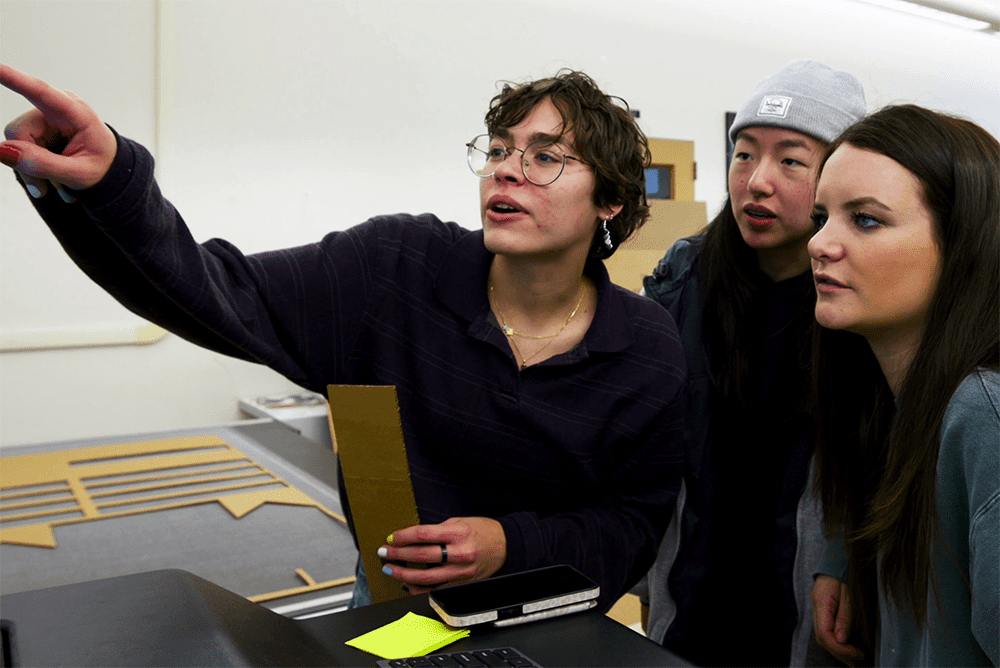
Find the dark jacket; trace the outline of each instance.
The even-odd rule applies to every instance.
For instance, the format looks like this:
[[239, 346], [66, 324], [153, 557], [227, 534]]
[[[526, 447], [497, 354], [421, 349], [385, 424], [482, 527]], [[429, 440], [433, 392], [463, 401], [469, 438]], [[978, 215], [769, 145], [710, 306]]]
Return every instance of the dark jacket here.
[[[677, 241], [644, 282], [644, 293], [665, 307], [675, 319], [685, 351], [688, 371], [683, 403], [686, 414], [684, 437], [685, 453], [684, 481], [673, 516], [655, 562], [646, 579], [635, 590], [650, 609], [647, 636], [660, 643], [669, 645], [671, 638], [689, 633], [685, 626], [700, 583], [705, 579], [709, 562], [709, 543], [715, 470], [712, 464], [712, 419], [710, 361], [713, 352], [702, 332], [704, 309], [703, 289], [698, 273], [699, 252], [703, 237], [697, 236]], [[794, 561], [788, 591], [793, 591], [798, 623], [792, 637], [791, 665], [803, 665], [812, 623], [810, 600], [813, 568], [821, 556], [825, 544], [820, 527], [820, 510], [810, 494], [801, 492], [807, 485], [805, 467], [809, 452], [800, 452], [795, 455], [803, 465], [793, 468], [780, 493], [785, 497], [775, 521], [779, 535], [775, 548], [781, 558]], [[741, 609], [750, 616], [754, 610], [741, 604], [735, 591], [732, 610]], [[738, 615], [730, 619], [738, 624]]]

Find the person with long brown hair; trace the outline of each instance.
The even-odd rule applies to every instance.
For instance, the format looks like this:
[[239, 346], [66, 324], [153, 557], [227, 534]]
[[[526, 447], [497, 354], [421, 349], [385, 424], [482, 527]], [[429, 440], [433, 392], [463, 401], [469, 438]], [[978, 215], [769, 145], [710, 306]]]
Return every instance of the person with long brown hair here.
[[834, 143], [822, 166], [813, 215], [820, 230], [808, 243], [817, 295], [814, 371], [819, 423], [816, 451], [817, 491], [822, 500], [825, 528], [833, 538], [813, 589], [814, 628], [820, 644], [847, 662], [866, 661], [879, 665], [998, 665], [1000, 658], [1000, 334], [1000, 144], [975, 123], [912, 105], [886, 107], [851, 127]]

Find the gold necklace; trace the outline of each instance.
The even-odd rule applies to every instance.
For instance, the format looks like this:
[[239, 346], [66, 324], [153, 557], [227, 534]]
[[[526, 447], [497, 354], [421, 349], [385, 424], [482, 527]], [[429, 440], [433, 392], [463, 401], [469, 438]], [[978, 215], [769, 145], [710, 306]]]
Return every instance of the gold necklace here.
[[[508, 338], [517, 356], [521, 358], [520, 370], [527, 366], [529, 360], [541, 354], [566, 328], [578, 312], [585, 294], [585, 284], [581, 278], [580, 295], [577, 303], [573, 310], [555, 334], [540, 336], [518, 333], [506, 324], [505, 318], [496, 299], [492, 281], [489, 285], [490, 295], [501, 322], [501, 329]], [[516, 343], [513, 336], [535, 339], [550, 339], [546, 344], [527, 357], [523, 356]]]

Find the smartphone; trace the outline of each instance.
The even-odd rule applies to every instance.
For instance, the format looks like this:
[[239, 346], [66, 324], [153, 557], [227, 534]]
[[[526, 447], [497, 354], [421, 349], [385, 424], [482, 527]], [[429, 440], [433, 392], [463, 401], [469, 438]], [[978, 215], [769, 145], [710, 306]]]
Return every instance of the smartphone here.
[[557, 565], [434, 589], [429, 595], [430, 605], [448, 626], [463, 627], [486, 623], [504, 626], [585, 610], [595, 606], [601, 588], [592, 580], [569, 565]]

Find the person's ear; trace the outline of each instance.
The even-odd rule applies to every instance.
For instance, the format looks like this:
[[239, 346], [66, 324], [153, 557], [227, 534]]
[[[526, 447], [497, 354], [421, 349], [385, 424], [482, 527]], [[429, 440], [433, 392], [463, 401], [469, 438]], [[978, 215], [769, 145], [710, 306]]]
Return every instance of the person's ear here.
[[622, 205], [617, 205], [601, 209], [599, 213], [601, 220], [608, 220], [612, 218], [617, 216], [621, 211], [623, 207]]

